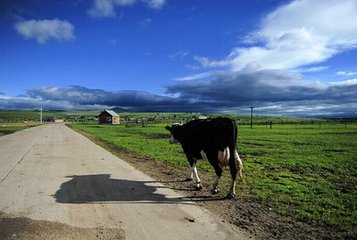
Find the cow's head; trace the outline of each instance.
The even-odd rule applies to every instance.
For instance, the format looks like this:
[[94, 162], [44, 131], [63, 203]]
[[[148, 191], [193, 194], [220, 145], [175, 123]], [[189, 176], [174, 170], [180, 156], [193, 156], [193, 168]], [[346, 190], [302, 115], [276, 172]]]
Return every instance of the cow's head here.
[[181, 130], [182, 126], [177, 124], [175, 124], [171, 126], [166, 126], [165, 129], [169, 131], [171, 134], [170, 139], [169, 137], [169, 141], [171, 144], [175, 144], [179, 142], [180, 142], [181, 136]]

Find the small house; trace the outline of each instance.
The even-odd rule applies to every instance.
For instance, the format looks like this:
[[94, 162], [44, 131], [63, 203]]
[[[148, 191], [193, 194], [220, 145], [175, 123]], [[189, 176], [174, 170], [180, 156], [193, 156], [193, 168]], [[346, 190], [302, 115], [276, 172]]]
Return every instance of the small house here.
[[101, 112], [98, 117], [100, 125], [101, 124], [120, 124], [120, 119], [119, 115], [115, 112], [111, 110], [105, 110]]
[[203, 120], [208, 119], [208, 117], [203, 115], [200, 115], [198, 118], [198, 119]]
[[64, 119], [56, 118], [54, 120], [55, 123], [63, 123], [64, 121]]

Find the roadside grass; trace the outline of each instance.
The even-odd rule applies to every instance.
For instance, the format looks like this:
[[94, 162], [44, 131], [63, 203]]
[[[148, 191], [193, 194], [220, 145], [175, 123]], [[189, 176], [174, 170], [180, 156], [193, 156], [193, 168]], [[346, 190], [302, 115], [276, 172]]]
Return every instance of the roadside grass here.
[[274, 129], [254, 129], [250, 134], [244, 135], [250, 131], [241, 131], [241, 152], [245, 155], [246, 165], [245, 172], [250, 183], [254, 194], [265, 202], [277, 206], [280, 213], [294, 216], [303, 221], [314, 224], [320, 224], [335, 227], [356, 236], [357, 232], [356, 226], [357, 222], [357, 201], [356, 197], [357, 191], [357, 125], [351, 125], [346, 130], [342, 124], [326, 125], [322, 128], [316, 127], [298, 127], [281, 126]]
[[39, 125], [39, 123], [33, 122], [17, 122], [15, 123], [0, 123], [0, 136], [1, 136], [13, 133], [17, 131], [25, 129], [31, 127]]
[[[266, 126], [256, 126], [252, 129], [244, 125], [239, 128], [238, 148], [244, 162], [244, 175], [245, 181], [237, 185], [238, 195], [255, 199], [272, 208], [281, 214], [293, 217], [298, 220], [314, 225], [330, 227], [338, 232], [343, 232], [352, 237], [357, 238], [357, 124], [329, 124], [295, 124], [283, 125], [275, 124], [272, 130]], [[126, 128], [122, 125], [73, 124], [72, 128], [94, 135], [107, 142], [134, 153], [145, 156], [172, 166], [188, 166], [180, 145], [169, 145], [167, 139], [170, 135], [164, 128], [165, 124], [151, 124], [145, 127], [135, 126]], [[213, 169], [205, 162], [200, 161], [198, 166], [200, 174], [214, 175]], [[224, 188], [228, 185], [223, 182], [223, 191], [228, 191]], [[225, 176], [229, 176], [226, 170]]]

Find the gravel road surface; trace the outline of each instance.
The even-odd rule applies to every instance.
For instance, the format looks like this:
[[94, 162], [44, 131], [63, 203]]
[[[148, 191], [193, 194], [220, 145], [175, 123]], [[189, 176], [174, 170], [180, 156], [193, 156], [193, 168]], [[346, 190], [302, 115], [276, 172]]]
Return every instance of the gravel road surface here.
[[0, 239], [141, 239], [246, 239], [244, 235], [230, 225], [225, 223], [215, 215], [191, 202], [183, 201], [177, 193], [144, 174], [102, 148], [62, 124], [48, 124], [20, 131], [0, 138]]

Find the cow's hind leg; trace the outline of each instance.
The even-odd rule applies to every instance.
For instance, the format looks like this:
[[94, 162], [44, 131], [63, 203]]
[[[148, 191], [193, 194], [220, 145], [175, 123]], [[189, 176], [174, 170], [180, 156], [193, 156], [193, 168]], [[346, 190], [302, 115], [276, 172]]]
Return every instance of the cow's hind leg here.
[[239, 175], [239, 178], [242, 178], [242, 171], [243, 165], [241, 160], [239, 156], [237, 151], [235, 149], [234, 155], [234, 159], [230, 159], [230, 166], [231, 180], [231, 184], [229, 192], [227, 196], [229, 198], [233, 198], [236, 196], [235, 189], [237, 175]]
[[202, 158], [208, 160], [213, 167], [215, 171], [216, 175], [211, 191], [212, 194], [216, 194], [219, 192], [217, 187], [223, 171], [221, 166], [219, 165], [218, 158], [218, 154], [213, 152], [208, 152], [206, 155], [206, 152], [203, 156], [203, 153], [205, 152], [201, 151], [201, 155], [204, 157]]
[[221, 178], [222, 174], [223, 171], [221, 167], [216, 163], [213, 167], [214, 167], [216, 175], [216, 177], [213, 183], [213, 185], [211, 191], [212, 194], [217, 194], [219, 191], [217, 186], [218, 186], [220, 178]]

